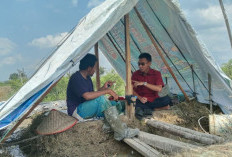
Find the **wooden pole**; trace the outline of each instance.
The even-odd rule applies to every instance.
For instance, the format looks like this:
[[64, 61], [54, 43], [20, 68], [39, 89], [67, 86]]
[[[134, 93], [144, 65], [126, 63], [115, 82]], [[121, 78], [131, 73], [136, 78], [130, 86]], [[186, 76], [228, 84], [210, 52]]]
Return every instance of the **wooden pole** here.
[[[129, 21], [129, 14], [127, 14], [124, 16], [125, 24], [125, 42], [126, 58], [126, 95], [129, 96], [133, 94], [132, 84], [131, 77], [131, 61], [130, 44], [130, 38]], [[129, 119], [133, 120], [134, 118], [134, 114], [135, 110], [133, 104], [127, 104], [126, 110], [126, 114], [129, 118]]]
[[210, 74], [208, 72], [208, 83], [209, 93], [209, 97], [210, 111], [212, 115], [213, 111], [212, 100], [211, 94], [212, 96], [211, 91], [211, 85], [212, 79]]
[[5, 141], [17, 128], [27, 117], [37, 106], [50, 91], [60, 80], [62, 77], [54, 83], [42, 96], [38, 99], [28, 112], [18, 121], [15, 125], [6, 135], [1, 142], [2, 143], [6, 142]]
[[96, 43], [94, 47], [95, 55], [96, 56], [98, 60], [96, 70], [96, 87], [98, 91], [100, 88], [100, 72], [99, 68], [100, 70], [99, 61], [100, 63], [99, 54], [98, 47], [98, 43]]
[[196, 90], [195, 83], [194, 74], [193, 65], [190, 65], [192, 73], [193, 84], [194, 94], [193, 92], [193, 97], [196, 97]]
[[189, 98], [179, 83], [172, 70], [165, 59], [161, 51], [155, 41], [153, 37], [152, 36], [151, 32], [149, 30], [147, 25], [138, 11], [136, 7], [134, 8], [136, 12], [136, 13], [142, 24], [145, 30], [151, 41], [155, 47], [160, 56], [164, 63], [167, 68], [175, 81], [180, 89], [184, 95], [186, 100], [189, 101]]
[[225, 12], [225, 8], [224, 7], [223, 2], [224, 1], [220, 0], [219, 1], [221, 8], [225, 21], [228, 33], [229, 39], [230, 39], [231, 49], [232, 47], [232, 37], [229, 23], [228, 18]]
[[178, 136], [183, 137], [187, 139], [193, 140], [201, 143], [210, 145], [216, 143], [220, 143], [224, 142], [224, 139], [218, 136], [213, 135], [209, 134], [203, 133], [186, 128], [179, 126], [171, 124], [170, 124], [163, 122], [152, 119], [145, 119], [145, 123], [155, 128], [166, 132], [171, 133]]
[[166, 152], [180, 152], [184, 150], [186, 150], [184, 151], [194, 148], [198, 148], [196, 147], [198, 146], [187, 143], [186, 143], [179, 141], [174, 140], [169, 138], [164, 137], [152, 134], [141, 131], [140, 131], [138, 136], [138, 140], [139, 139], [145, 143], [155, 148], [157, 148]]

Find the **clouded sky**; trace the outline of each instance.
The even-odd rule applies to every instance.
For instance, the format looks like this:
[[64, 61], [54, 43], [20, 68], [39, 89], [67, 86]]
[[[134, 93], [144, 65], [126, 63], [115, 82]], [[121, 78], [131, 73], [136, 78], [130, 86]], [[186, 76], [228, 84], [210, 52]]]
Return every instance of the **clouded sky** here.
[[[59, 42], [78, 22], [85, 15], [94, 7], [95, 7], [105, 0], [1, 0], [0, 5], [0, 81], [8, 80], [10, 74], [15, 72], [19, 69], [23, 68], [27, 75], [30, 76], [44, 59], [51, 54]], [[219, 64], [225, 63], [232, 58], [232, 52], [224, 20], [223, 18], [218, 0], [180, 0], [181, 6], [188, 20], [197, 32], [200, 38], [206, 45], [209, 51], [214, 57]], [[224, 4], [229, 18], [230, 24], [232, 24], [232, 0], [224, 0]]]

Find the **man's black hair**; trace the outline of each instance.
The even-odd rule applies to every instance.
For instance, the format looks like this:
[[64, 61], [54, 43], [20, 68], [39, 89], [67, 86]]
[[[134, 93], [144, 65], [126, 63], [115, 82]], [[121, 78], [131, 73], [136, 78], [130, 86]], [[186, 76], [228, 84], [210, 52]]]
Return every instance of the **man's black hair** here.
[[142, 53], [139, 55], [139, 59], [146, 58], [150, 63], [152, 60], [152, 58], [150, 54], [148, 53]]
[[88, 53], [85, 57], [80, 60], [79, 69], [80, 70], [85, 70], [89, 67], [94, 67], [94, 66], [97, 61], [97, 59], [95, 55], [91, 54]]

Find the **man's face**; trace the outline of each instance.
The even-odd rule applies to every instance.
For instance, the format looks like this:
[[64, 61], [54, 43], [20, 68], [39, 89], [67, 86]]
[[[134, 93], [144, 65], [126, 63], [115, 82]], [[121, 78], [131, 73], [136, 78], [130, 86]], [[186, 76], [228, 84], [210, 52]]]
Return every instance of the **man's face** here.
[[151, 62], [149, 62], [146, 58], [143, 58], [139, 59], [138, 63], [139, 69], [141, 72], [147, 72], [150, 68]]
[[88, 70], [89, 75], [91, 78], [94, 74], [96, 70], [97, 64], [97, 63], [96, 61], [94, 67], [89, 67]]

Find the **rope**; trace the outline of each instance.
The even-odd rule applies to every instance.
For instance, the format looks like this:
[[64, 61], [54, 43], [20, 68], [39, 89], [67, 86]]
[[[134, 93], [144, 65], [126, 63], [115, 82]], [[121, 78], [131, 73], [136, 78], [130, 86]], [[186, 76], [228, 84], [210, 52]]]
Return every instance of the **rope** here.
[[210, 134], [206, 131], [205, 131], [200, 123], [200, 120], [204, 118], [206, 118], [206, 116], [204, 116], [198, 119], [198, 123], [200, 127], [205, 133]]
[[[124, 63], [126, 63], [126, 62], [125, 58], [124, 58], [115, 44], [112, 40], [112, 39], [108, 33], [107, 32], [107, 36], [110, 41], [113, 45], [116, 50], [120, 56]], [[132, 69], [131, 72], [132, 73], [133, 73]], [[132, 67], [133, 69], [133, 66]], [[135, 68], [134, 67], [134, 69], [135, 69]]]
[[[191, 67], [190, 63], [189, 62], [186, 57], [185, 57], [183, 53], [178, 46], [174, 41], [170, 34], [163, 24], [162, 25], [161, 21], [156, 14], [152, 8], [149, 2], [146, 0], [148, 5], [155, 16], [165, 31], [172, 41], [175, 46], [176, 46], [180, 53], [182, 57], [186, 60], [187, 64]], [[200, 78], [195, 71], [194, 69], [193, 71], [194, 73], [197, 77], [205, 89], [209, 92], [208, 88], [205, 86], [203, 82]]]
[[[141, 54], [142, 53], [140, 48], [139, 47], [138, 42], [137, 44], [132, 34], [130, 32], [130, 36], [136, 47], [140, 53]], [[124, 27], [124, 21], [123, 23], [122, 18], [120, 21]]]
[[[121, 52], [118, 50], [118, 53], [120, 53], [121, 57], [124, 57], [122, 56], [123, 51], [120, 45], [120, 46], [112, 34], [111, 33], [110, 31], [109, 34], [110, 36], [107, 35], [110, 38], [111, 37], [114, 41], [112, 41], [113, 42], [116, 43], [119, 48], [121, 50]], [[136, 68], [134, 67], [133, 64], [131, 64], [133, 69], [134, 69], [134, 71], [136, 71]], [[123, 59], [125, 61], [125, 59]], [[116, 46], [116, 45], [115, 45]], [[122, 52], [122, 53], [121, 52]]]
[[178, 73], [187, 85], [192, 92], [193, 94], [193, 91], [189, 84], [188, 83], [180, 72], [179, 70], [173, 62], [167, 53], [161, 45], [160, 43], [153, 33], [147, 23], [147, 27], [152, 36], [156, 42], [162, 50], [163, 52], [169, 60]]

